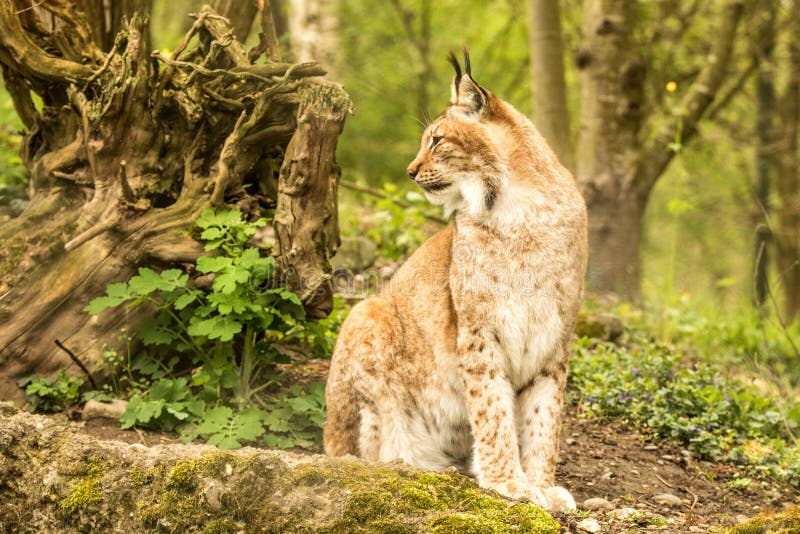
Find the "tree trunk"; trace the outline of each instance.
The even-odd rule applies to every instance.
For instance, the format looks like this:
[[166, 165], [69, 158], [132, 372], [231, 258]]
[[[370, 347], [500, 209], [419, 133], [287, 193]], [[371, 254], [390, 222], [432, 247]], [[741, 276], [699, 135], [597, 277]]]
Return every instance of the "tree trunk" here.
[[531, 0], [529, 10], [530, 24], [531, 73], [533, 92], [533, 105], [535, 124], [556, 153], [562, 164], [570, 170], [574, 170], [574, 161], [570, 133], [570, 122], [567, 106], [567, 93], [565, 81], [560, 9], [558, 0]]
[[[22, 158], [30, 173], [29, 208], [0, 229], [0, 398], [22, 398], [15, 380], [32, 372], [45, 373], [72, 366], [72, 361], [53, 344], [58, 338], [94, 371], [105, 347], [121, 348], [120, 328], [133, 326], [141, 317], [122, 308], [91, 318], [80, 310], [110, 283], [127, 280], [140, 265], [160, 267], [192, 263], [203, 249], [190, 235], [194, 220], [206, 206], [232, 204], [252, 218], [275, 209], [276, 233], [280, 235], [278, 266], [303, 276], [281, 276], [304, 300], [308, 314], [319, 318], [331, 310], [328, 258], [338, 245], [335, 204], [338, 171], [333, 159], [337, 138], [351, 104], [340, 87], [315, 77], [325, 72], [315, 64], [251, 64], [238, 41], [230, 38], [230, 27], [210, 8], [204, 7], [183, 42], [169, 58], [158, 52], [151, 54], [144, 36], [146, 20], [135, 15], [106, 57], [92, 41], [89, 20], [62, 0], [44, 5], [75, 32], [57, 37], [19, 16], [18, 1], [0, 0], [0, 58], [7, 87], [30, 132], [23, 141]], [[77, 42], [85, 51], [83, 64], [66, 58]], [[32, 104], [30, 90], [41, 96], [44, 106], [40, 114]], [[315, 164], [298, 165], [306, 155], [316, 158]], [[287, 227], [281, 220], [297, 221]]]
[[332, 0], [290, 0], [288, 23], [292, 50], [296, 61], [315, 61], [321, 64], [329, 72], [335, 73], [338, 47], [338, 21], [336, 15], [336, 2]]
[[756, 48], [755, 53], [758, 66], [756, 81], [756, 157], [755, 166], [756, 170], [755, 191], [755, 235], [752, 260], [753, 270], [753, 304], [761, 310], [769, 297], [768, 281], [770, 230], [769, 226], [770, 210], [770, 185], [772, 172], [775, 162], [775, 148], [773, 144], [773, 116], [775, 112], [775, 97], [773, 51], [775, 40], [775, 10], [771, 2], [761, 1], [758, 11], [762, 18], [758, 27]]
[[[149, 15], [152, 10], [152, 0], [116, 0], [109, 2], [102, 0], [77, 0], [75, 5], [82, 9], [91, 23], [89, 27], [94, 43], [105, 52], [110, 51], [117, 35], [122, 29], [125, 20], [130, 20], [134, 13], [138, 12], [143, 15]], [[149, 50], [149, 28], [144, 28], [144, 38], [147, 42]]]
[[[642, 219], [651, 190], [681, 146], [695, 135], [697, 126], [723, 83], [743, 6], [741, 1], [729, 0], [721, 10], [717, 33], [703, 67], [680, 102], [678, 116], [659, 116], [659, 112], [647, 110], [644, 91], [646, 68], [634, 39], [637, 4], [628, 0], [584, 0], [582, 43], [576, 58], [581, 78], [581, 115], [576, 175], [586, 201], [589, 215], [589, 235], [590, 251], [587, 283], [590, 291], [619, 293], [623, 298], [635, 301], [640, 298], [640, 245]], [[653, 133], [644, 131], [646, 109], [648, 123], [665, 125]]]
[[785, 67], [775, 70], [788, 73], [789, 78], [783, 93], [778, 103], [779, 123], [776, 146], [778, 147], [778, 182], [777, 186], [780, 200], [778, 211], [777, 248], [777, 263], [780, 275], [784, 298], [784, 320], [788, 323], [800, 317], [800, 156], [798, 152], [798, 139], [800, 123], [800, 0], [793, 0], [789, 12], [790, 17], [788, 51]]
[[530, 532], [555, 534], [561, 531], [559, 523], [543, 510], [528, 503], [512, 503], [478, 488], [474, 481], [456, 472], [426, 473], [401, 464], [371, 464], [357, 460], [248, 448], [233, 452], [202, 445], [172, 445], [151, 447], [114, 441], [101, 441], [77, 431], [74, 427], [45, 417], [11, 410], [0, 405], [0, 532], [121, 532], [156, 533], [261, 532], [265, 533], [366, 532], [430, 533], [435, 532]]
[[249, 35], [258, 11], [258, 7], [255, 0], [213, 0], [210, 5], [216, 12], [230, 20], [230, 25], [240, 43], [244, 43]]
[[580, 134], [576, 172], [589, 212], [589, 264], [587, 279], [589, 290], [618, 293], [632, 300], [638, 300], [640, 271], [639, 247], [641, 224], [646, 198], [638, 194], [635, 185], [644, 95], [644, 62], [632, 40], [636, 15], [636, 4], [627, 0], [586, 0], [584, 4], [582, 33], [583, 41], [577, 57], [581, 80], [581, 101]]

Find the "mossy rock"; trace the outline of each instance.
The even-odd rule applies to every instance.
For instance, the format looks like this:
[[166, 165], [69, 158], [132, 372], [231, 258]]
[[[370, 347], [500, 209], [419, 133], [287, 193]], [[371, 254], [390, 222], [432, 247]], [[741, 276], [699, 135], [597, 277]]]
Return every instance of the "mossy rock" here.
[[736, 526], [731, 529], [731, 534], [800, 534], [800, 506], [796, 506], [782, 512], [774, 513], [764, 513]]
[[575, 329], [576, 336], [598, 339], [612, 342], [619, 338], [624, 332], [624, 325], [621, 319], [615, 315], [581, 310], [578, 317]]
[[190, 532], [342, 533], [506, 533], [558, 533], [561, 525], [541, 509], [530, 504], [514, 503], [479, 489], [473, 480], [456, 472], [434, 473], [417, 471], [402, 464], [368, 464], [353, 458], [332, 459], [328, 457], [249, 448], [234, 452], [196, 445], [145, 446], [96, 440], [63, 423], [25, 412], [0, 412], [0, 496], [0, 532], [21, 530], [35, 532], [93, 532], [127, 530], [133, 532]]

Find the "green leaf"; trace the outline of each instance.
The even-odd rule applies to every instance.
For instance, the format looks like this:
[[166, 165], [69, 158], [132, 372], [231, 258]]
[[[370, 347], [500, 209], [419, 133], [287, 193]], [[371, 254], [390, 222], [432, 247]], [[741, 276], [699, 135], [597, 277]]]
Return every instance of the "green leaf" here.
[[151, 399], [163, 400], [167, 402], [174, 402], [182, 400], [188, 395], [187, 380], [185, 377], [175, 378], [176, 379], [166, 378], [159, 379], [152, 385], [148, 397]]
[[233, 265], [232, 267], [216, 277], [213, 282], [213, 287], [215, 291], [219, 291], [223, 293], [231, 293], [236, 289], [239, 284], [244, 284], [249, 280], [251, 275], [250, 271]]
[[238, 209], [226, 210], [214, 210], [207, 207], [201, 214], [195, 224], [201, 228], [207, 228], [215, 226], [222, 227], [228, 227], [243, 223], [241, 213]]
[[174, 270], [164, 271], [168, 276], [163, 277], [149, 268], [140, 268], [138, 275], [131, 278], [128, 284], [132, 293], [137, 296], [146, 296], [158, 291], [170, 291], [183, 286], [180, 282], [180, 277], [174, 274], [181, 271]]
[[187, 330], [190, 335], [195, 336], [204, 336], [210, 339], [219, 339], [222, 341], [230, 341], [234, 335], [242, 331], [242, 324], [229, 316], [215, 316], [210, 318], [199, 321], [190, 325]]
[[211, 227], [204, 230], [201, 234], [200, 238], [206, 241], [215, 240], [225, 237], [225, 231], [220, 228], [216, 227]]
[[231, 408], [224, 406], [221, 406], [205, 411], [202, 416], [203, 422], [197, 427], [197, 431], [201, 434], [211, 434], [220, 432], [227, 427], [229, 420], [233, 414], [233, 410]]
[[198, 299], [199, 292], [195, 291], [188, 291], [177, 298], [173, 303], [173, 307], [177, 310], [182, 310], [186, 307], [193, 302]]
[[106, 288], [106, 296], [98, 297], [92, 300], [88, 305], [83, 308], [83, 311], [93, 315], [97, 314], [108, 308], [115, 307], [134, 297], [130, 292], [127, 284], [121, 283], [109, 284]]
[[200, 256], [197, 261], [197, 271], [203, 273], [220, 272], [232, 266], [233, 261], [230, 257], [220, 256]]
[[221, 239], [212, 240], [207, 242], [204, 246], [204, 250], [207, 251], [214, 250], [220, 247], [225, 241], [225, 239], [219, 238]]
[[276, 432], [285, 432], [289, 431], [291, 427], [289, 421], [292, 415], [290, 411], [284, 408], [278, 408], [264, 414], [262, 418], [263, 422], [268, 426], [271, 431]]
[[245, 313], [249, 308], [249, 303], [243, 297], [239, 291], [236, 291], [232, 293], [211, 293], [208, 297], [208, 302], [216, 307], [220, 314], [224, 315], [228, 315], [232, 313], [241, 314]]
[[214, 445], [220, 449], [225, 450], [235, 450], [241, 448], [241, 443], [233, 438], [220, 434], [213, 436], [209, 439], [208, 444]]
[[155, 318], [149, 316], [141, 323], [137, 329], [138, 336], [144, 344], [148, 346], [161, 345], [168, 345], [178, 338], [177, 333]]

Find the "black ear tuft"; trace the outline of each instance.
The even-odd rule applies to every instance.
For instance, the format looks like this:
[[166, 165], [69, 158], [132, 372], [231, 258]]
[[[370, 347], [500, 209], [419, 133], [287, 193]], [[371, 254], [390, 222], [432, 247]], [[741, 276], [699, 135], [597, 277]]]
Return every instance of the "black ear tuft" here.
[[467, 75], [471, 77], [471, 65], [469, 53], [468, 49], [466, 45], [462, 45], [462, 49], [464, 58], [464, 68]]
[[462, 77], [461, 67], [455, 54], [453, 51], [450, 51], [448, 55], [448, 59], [454, 69], [456, 73], [455, 79], [455, 83], [456, 87], [459, 85]]

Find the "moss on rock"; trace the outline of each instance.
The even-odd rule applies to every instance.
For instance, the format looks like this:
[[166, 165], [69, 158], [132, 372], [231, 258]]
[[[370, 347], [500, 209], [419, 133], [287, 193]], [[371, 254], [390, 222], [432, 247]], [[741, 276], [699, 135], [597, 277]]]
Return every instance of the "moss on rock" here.
[[59, 532], [128, 530], [138, 532], [192, 532], [213, 534], [226, 532], [307, 533], [347, 534], [352, 533], [483, 532], [559, 532], [559, 524], [541, 509], [529, 504], [512, 503], [480, 489], [473, 480], [456, 472], [432, 473], [417, 471], [403, 464], [369, 464], [351, 458], [333, 459], [324, 456], [249, 449], [232, 452], [196, 445], [171, 445], [150, 448], [116, 442], [101, 442], [45, 418], [21, 412], [0, 416], [0, 433], [13, 427], [15, 453], [10, 453], [11, 443], [0, 442], [0, 456], [8, 460], [7, 470], [0, 470], [0, 484], [9, 498], [0, 501], [0, 531], [9, 526], [3, 518], [19, 517], [20, 509], [37, 510], [23, 518], [33, 531]]
[[800, 534], [800, 506], [796, 506], [782, 512], [776, 513], [764, 513], [754, 517], [747, 521], [730, 529], [732, 534]]
[[87, 470], [85, 475], [72, 485], [67, 495], [59, 500], [57, 506], [59, 510], [67, 514], [76, 512], [87, 507], [89, 505], [98, 503], [103, 500], [101, 490], [101, 482], [107, 470], [112, 464], [109, 462], [101, 460], [92, 460], [87, 466]]

